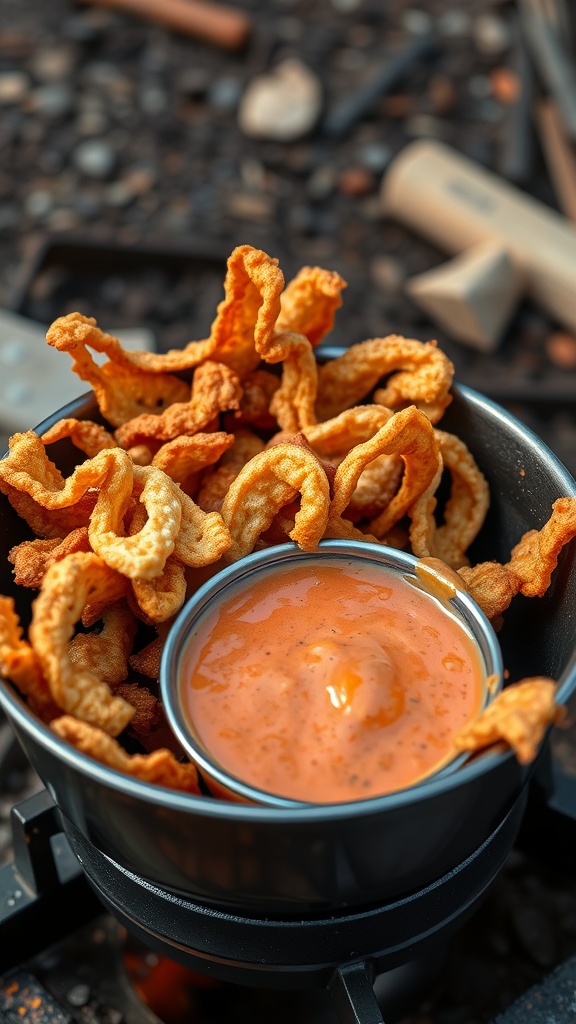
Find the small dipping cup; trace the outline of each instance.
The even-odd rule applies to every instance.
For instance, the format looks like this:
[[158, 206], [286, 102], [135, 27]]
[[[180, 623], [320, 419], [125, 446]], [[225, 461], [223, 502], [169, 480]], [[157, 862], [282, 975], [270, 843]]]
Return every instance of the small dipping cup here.
[[[295, 544], [284, 544], [256, 552], [225, 568], [202, 585], [181, 610], [168, 635], [164, 648], [160, 671], [161, 696], [170, 726], [191, 761], [195, 763], [211, 792], [231, 800], [284, 808], [305, 806], [304, 802], [263, 791], [235, 776], [222, 767], [202, 742], [186, 712], [182, 688], [187, 677], [187, 666], [195, 650], [207, 640], [206, 623], [222, 603], [247, 590], [260, 579], [298, 567], [308, 567], [315, 562], [326, 565], [343, 566], [370, 564], [372, 570], [381, 568], [383, 587], [390, 572], [424, 592], [458, 622], [476, 648], [483, 676], [480, 710], [485, 708], [502, 687], [503, 669], [500, 647], [495, 633], [487, 618], [465, 590], [451, 584], [448, 569], [446, 577], [408, 553], [369, 542], [341, 540], [324, 540], [314, 552], [304, 552]], [[462, 752], [416, 781], [416, 785], [455, 770], [470, 756]]]

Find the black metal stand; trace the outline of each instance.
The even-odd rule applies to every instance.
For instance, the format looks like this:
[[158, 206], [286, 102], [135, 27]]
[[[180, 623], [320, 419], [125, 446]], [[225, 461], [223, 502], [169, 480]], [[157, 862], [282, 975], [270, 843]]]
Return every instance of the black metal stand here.
[[20, 962], [28, 959], [72, 932], [103, 910], [87, 883], [81, 868], [64, 837], [56, 806], [47, 791], [44, 790], [11, 809], [14, 857], [12, 862], [0, 868], [0, 931], [2, 938], [0, 949], [0, 971], [5, 971]]

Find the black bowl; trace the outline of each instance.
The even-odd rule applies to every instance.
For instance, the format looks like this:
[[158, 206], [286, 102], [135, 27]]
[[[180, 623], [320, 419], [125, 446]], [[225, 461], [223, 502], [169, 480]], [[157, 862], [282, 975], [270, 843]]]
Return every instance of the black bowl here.
[[[504, 822], [509, 812], [521, 803], [534, 766], [521, 767], [512, 753], [489, 753], [454, 773], [401, 792], [361, 802], [287, 809], [242, 805], [162, 789], [113, 771], [72, 749], [36, 720], [10, 685], [0, 685], [0, 700], [32, 765], [61, 809], [65, 833], [78, 835], [128, 875], [135, 875], [156, 887], [199, 904], [252, 916], [279, 915], [301, 918], [353, 908], [367, 908], [426, 887], [470, 858]], [[565, 469], [536, 436], [506, 412], [473, 391], [460, 386], [441, 426], [465, 439], [489, 481], [492, 495], [489, 516], [472, 553], [475, 561], [489, 558], [504, 561], [524, 531], [544, 525], [556, 497], [576, 494], [576, 484]], [[504, 663], [513, 680], [525, 675], [546, 674], [560, 680], [559, 700], [566, 702], [576, 686], [575, 635], [576, 550], [573, 543], [563, 551], [550, 588], [544, 599], [515, 598], [501, 635]], [[26, 536], [26, 528], [3, 497], [0, 506], [2, 527], [1, 592], [14, 593], [6, 552]], [[40, 426], [45, 429], [63, 415], [99, 419], [96, 404], [91, 394], [66, 407]], [[26, 623], [30, 614], [30, 592], [21, 590], [17, 597], [19, 611]], [[75, 450], [61, 443], [60, 464], [72, 468]]]

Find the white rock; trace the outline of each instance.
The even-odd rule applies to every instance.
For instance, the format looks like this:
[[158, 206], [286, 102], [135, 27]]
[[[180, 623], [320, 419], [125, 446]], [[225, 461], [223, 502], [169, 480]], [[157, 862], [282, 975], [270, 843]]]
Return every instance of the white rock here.
[[241, 130], [250, 137], [289, 142], [303, 137], [311, 130], [317, 121], [322, 108], [322, 87], [319, 79], [306, 65], [296, 58], [289, 58], [278, 65], [272, 73], [258, 76], [248, 85], [241, 102], [238, 117]]
[[30, 87], [30, 79], [26, 73], [18, 71], [8, 71], [0, 74], [0, 104], [5, 105], [20, 103], [27, 95]]

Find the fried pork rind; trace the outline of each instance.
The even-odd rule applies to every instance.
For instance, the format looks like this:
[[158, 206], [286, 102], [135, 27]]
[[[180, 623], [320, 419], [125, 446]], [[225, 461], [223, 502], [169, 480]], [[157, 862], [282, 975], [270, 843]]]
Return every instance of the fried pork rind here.
[[369, 440], [393, 415], [392, 411], [376, 405], [365, 405], [346, 410], [335, 417], [305, 428], [303, 432], [313, 448], [320, 456], [329, 459], [342, 459], [357, 445]]
[[544, 677], [535, 677], [507, 686], [476, 719], [464, 726], [455, 737], [454, 743], [458, 751], [478, 751], [503, 741], [512, 748], [521, 764], [528, 764], [536, 757], [539, 745], [548, 726], [562, 721], [566, 710], [555, 702], [556, 682]]
[[[101, 331], [94, 318], [88, 318], [77, 312], [56, 319], [47, 332], [47, 342], [58, 350], [68, 352], [73, 358], [73, 371], [92, 386], [102, 415], [116, 428], [128, 420], [147, 412], [160, 412], [175, 402], [185, 401], [188, 393], [187, 384], [178, 378], [165, 373], [160, 375], [141, 369], [122, 358], [123, 350], [118, 339]], [[107, 353], [111, 360], [100, 367], [93, 359], [87, 348]]]
[[438, 442], [443, 466], [449, 470], [452, 479], [450, 495], [444, 510], [444, 523], [437, 527], [434, 516], [436, 505], [435, 493], [440, 482], [441, 473], [409, 512], [411, 517], [410, 540], [413, 553], [420, 558], [429, 556], [439, 558], [452, 568], [458, 569], [469, 563], [466, 552], [482, 528], [489, 505], [489, 490], [487, 482], [466, 445], [454, 435], [436, 429], [435, 435]]
[[342, 304], [341, 291], [346, 287], [346, 283], [339, 274], [316, 267], [304, 266], [288, 284], [280, 296], [281, 310], [275, 325], [276, 332], [289, 331], [306, 336], [312, 346], [316, 346], [333, 327], [335, 312]]
[[259, 536], [269, 528], [275, 516], [283, 506], [291, 502], [300, 494], [301, 502], [290, 537], [305, 550], [314, 550], [324, 533], [327, 524], [330, 499], [329, 484], [325, 471], [315, 456], [297, 445], [280, 444], [262, 452], [245, 465], [231, 485], [222, 505], [222, 517], [230, 530], [232, 545], [226, 556], [229, 561], [234, 561], [251, 552]]
[[128, 658], [131, 652], [137, 625], [135, 617], [129, 608], [122, 602], [116, 602], [105, 609], [102, 615], [102, 627], [99, 632], [77, 633], [68, 644], [68, 656], [71, 662], [81, 670], [90, 672], [114, 690], [128, 677]]
[[167, 474], [172, 480], [183, 485], [202, 470], [218, 461], [234, 442], [234, 435], [220, 431], [212, 433], [198, 433], [192, 436], [183, 435], [162, 445], [152, 459], [152, 464]]
[[158, 679], [160, 668], [160, 664], [164, 643], [163, 637], [158, 636], [138, 652], [131, 655], [129, 659], [130, 668], [135, 672], [154, 680]]
[[42, 721], [49, 721], [60, 714], [60, 710], [54, 702], [36, 653], [27, 641], [23, 639], [19, 618], [15, 610], [13, 598], [0, 596], [0, 674], [13, 682], [19, 691], [26, 699], [31, 709]]
[[116, 441], [122, 448], [128, 449], [151, 440], [163, 442], [170, 441], [182, 435], [193, 435], [208, 428], [212, 420], [221, 412], [238, 409], [242, 392], [240, 382], [235, 372], [222, 363], [207, 361], [196, 370], [194, 375], [190, 400], [175, 402], [159, 415], [149, 413], [138, 416], [123, 424], [115, 433]]
[[280, 388], [275, 393], [270, 404], [270, 411], [276, 419], [281, 431], [296, 432], [305, 427], [316, 423], [315, 405], [317, 389], [317, 363], [310, 343], [304, 335], [290, 332], [285, 332], [275, 336], [263, 354], [264, 359], [270, 363], [282, 362], [283, 370]]
[[75, 446], [91, 458], [104, 449], [116, 447], [116, 442], [112, 434], [99, 424], [88, 420], [80, 420], [73, 418], [63, 418], [41, 436], [42, 443], [46, 445], [56, 442], [65, 438], [69, 438]]
[[231, 547], [232, 536], [221, 514], [217, 512], [206, 513], [186, 494], [180, 492], [182, 515], [180, 529], [175, 542], [174, 554], [183, 564], [192, 568], [199, 568], [216, 562]]
[[148, 688], [135, 682], [122, 682], [115, 690], [116, 694], [126, 700], [134, 709], [134, 715], [130, 723], [130, 732], [142, 737], [148, 736], [163, 720], [162, 706], [158, 698], [152, 694]]
[[345, 512], [362, 473], [371, 462], [383, 455], [398, 455], [402, 457], [405, 468], [400, 488], [383, 512], [368, 525], [369, 532], [378, 538], [383, 537], [399, 521], [435, 478], [439, 464], [439, 449], [430, 420], [413, 406], [392, 416], [371, 439], [353, 448], [337, 468], [333, 488], [333, 497], [330, 508], [330, 520], [338, 518]]
[[359, 402], [372, 391], [384, 376], [392, 374], [385, 387], [375, 392], [374, 399], [378, 403], [395, 411], [413, 403], [434, 423], [440, 419], [451, 400], [449, 393], [454, 373], [454, 366], [434, 342], [425, 343], [395, 335], [382, 338], [372, 339], [352, 346], [339, 357], [324, 364], [318, 371], [318, 396], [316, 408], [319, 421], [330, 418]]
[[96, 503], [97, 491], [87, 492], [72, 506], [60, 509], [45, 509], [26, 493], [21, 491], [2, 480], [0, 470], [0, 491], [5, 494], [14, 510], [27, 524], [32, 532], [38, 537], [49, 539], [59, 539], [76, 529], [88, 526], [91, 514]]
[[219, 511], [230, 486], [246, 463], [256, 455], [264, 450], [265, 444], [259, 436], [245, 428], [241, 428], [235, 432], [234, 444], [221, 458], [217, 466], [212, 470], [205, 474], [196, 498], [197, 503], [205, 512]]
[[133, 716], [133, 710], [127, 702], [112, 695], [109, 687], [99, 675], [89, 669], [79, 669], [70, 658], [69, 645], [76, 624], [82, 617], [86, 604], [93, 599], [100, 587], [108, 585], [109, 571], [105, 563], [94, 553], [75, 553], [52, 565], [45, 574], [39, 594], [33, 603], [33, 616], [29, 631], [29, 638], [55, 703], [65, 712], [98, 726], [112, 736], [121, 733]]
[[279, 377], [264, 369], [257, 369], [242, 379], [242, 395], [238, 411], [234, 415], [235, 425], [240, 424], [264, 430], [273, 430], [277, 427], [276, 421], [270, 412], [270, 405], [274, 395], [281, 385]]
[[218, 307], [217, 316], [211, 328], [213, 347], [211, 356], [235, 370], [241, 379], [256, 369], [273, 333], [280, 311], [280, 296], [284, 286], [284, 278], [276, 259], [272, 259], [264, 252], [245, 245], [236, 248], [230, 256], [225, 281], [225, 297]]
[[576, 536], [576, 498], [564, 497], [556, 500], [552, 506], [552, 514], [540, 531], [532, 530], [525, 533], [518, 544], [512, 549], [510, 561], [504, 565], [494, 562], [481, 563], [473, 567], [463, 567], [459, 569], [467, 590], [489, 619], [495, 618], [507, 609], [513, 597], [519, 592], [528, 597], [543, 596], [550, 585], [552, 573], [556, 567], [561, 549]]
[[71, 531], [65, 538], [41, 539], [25, 541], [11, 549], [8, 554], [8, 559], [13, 565], [14, 582], [18, 585], [38, 589], [46, 572], [50, 565], [72, 553], [79, 551], [91, 551], [87, 526]]
[[193, 764], [180, 764], [171, 752], [165, 749], [160, 749], [144, 755], [138, 754], [128, 755], [117, 741], [113, 739], [102, 730], [68, 715], [64, 715], [54, 720], [49, 726], [55, 734], [73, 746], [82, 753], [120, 772], [160, 786], [192, 793], [199, 793], [197, 772]]

